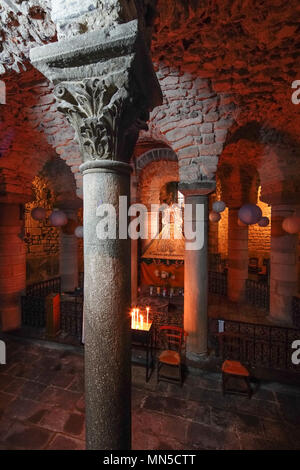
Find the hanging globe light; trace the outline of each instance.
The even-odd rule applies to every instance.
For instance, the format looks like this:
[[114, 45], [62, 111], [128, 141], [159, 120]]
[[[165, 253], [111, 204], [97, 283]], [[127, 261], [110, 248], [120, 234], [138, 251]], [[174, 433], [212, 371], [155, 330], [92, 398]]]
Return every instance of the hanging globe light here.
[[46, 210], [42, 207], [37, 207], [33, 209], [32, 209], [31, 213], [31, 217], [35, 220], [39, 221], [42, 220], [46, 218]]
[[52, 226], [56, 227], [60, 227], [65, 225], [68, 223], [68, 219], [65, 213], [62, 211], [58, 209], [54, 209], [49, 218], [49, 221]]
[[267, 227], [269, 225], [269, 221], [270, 222], [268, 217], [263, 217], [259, 220], [258, 225], [261, 227]]
[[74, 233], [77, 238], [83, 238], [83, 226], [77, 226], [75, 229]]
[[295, 215], [293, 215], [288, 217], [283, 220], [282, 227], [284, 231], [290, 234], [296, 234], [300, 232], [300, 217]]
[[222, 201], [216, 201], [214, 202], [212, 207], [214, 212], [220, 213], [224, 211], [226, 207], [226, 204]]
[[248, 225], [243, 222], [239, 219], [238, 218], [237, 224], [241, 227], [247, 227]]
[[239, 211], [238, 214], [239, 219], [244, 223], [248, 225], [252, 225], [257, 223], [262, 217], [262, 212], [260, 208], [256, 205], [252, 204], [249, 203], [242, 206]]
[[221, 216], [218, 212], [212, 211], [211, 211], [209, 215], [209, 218], [210, 222], [215, 223], [219, 222], [221, 218]]

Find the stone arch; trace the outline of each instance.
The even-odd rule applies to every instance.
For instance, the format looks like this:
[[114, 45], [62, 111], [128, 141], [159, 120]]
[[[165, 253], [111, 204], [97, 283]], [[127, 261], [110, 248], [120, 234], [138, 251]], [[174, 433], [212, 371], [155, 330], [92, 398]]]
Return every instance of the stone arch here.
[[271, 203], [281, 203], [283, 198], [286, 202], [295, 203], [299, 198], [300, 189], [299, 170], [299, 160], [297, 156], [300, 150], [298, 142], [294, 139], [289, 134], [275, 128], [270, 128], [256, 121], [251, 121], [239, 127], [236, 126], [228, 135], [226, 141], [219, 163], [219, 168], [226, 164], [233, 166], [237, 165], [241, 167], [253, 166], [257, 170], [262, 190], [261, 198], [264, 202]]
[[57, 156], [47, 161], [42, 169], [39, 174], [45, 177], [56, 195], [56, 200], [58, 205], [66, 204], [69, 206], [73, 204], [74, 208], [79, 207], [82, 203], [81, 199], [77, 198], [76, 193], [76, 183], [74, 175], [71, 170], [71, 169], [64, 160]]
[[226, 94], [218, 93], [213, 89], [211, 79], [201, 78], [195, 74], [185, 73], [178, 69], [172, 68], [161, 63], [156, 65], [157, 75], [163, 94], [163, 104], [152, 111], [148, 124], [149, 130], [141, 132], [141, 136], [151, 138], [159, 136], [159, 140], [168, 144], [178, 156], [180, 171], [180, 180], [186, 182], [195, 182], [205, 180], [213, 180], [217, 169], [218, 159], [222, 152], [228, 129], [233, 125], [236, 113], [236, 107]]
[[178, 162], [178, 158], [176, 154], [172, 149], [168, 148], [156, 148], [154, 149], [149, 151], [143, 154], [136, 158], [135, 162], [136, 170], [139, 172], [143, 170], [146, 166], [154, 162], [161, 161], [170, 161], [179, 163]]
[[179, 182], [179, 164], [177, 154], [169, 147], [163, 147], [162, 142], [150, 141], [147, 145], [149, 150], [136, 156], [133, 163], [136, 173], [137, 180], [138, 198], [141, 202], [150, 208], [151, 204], [159, 204], [159, 196], [161, 188], [168, 182]]

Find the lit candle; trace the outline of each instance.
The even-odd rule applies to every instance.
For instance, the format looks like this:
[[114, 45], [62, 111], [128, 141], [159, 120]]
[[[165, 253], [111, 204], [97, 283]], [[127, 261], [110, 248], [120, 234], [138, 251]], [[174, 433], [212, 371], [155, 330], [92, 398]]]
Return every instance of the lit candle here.
[[147, 315], [147, 326], [149, 323], [149, 315], [150, 307], [146, 307]]
[[137, 318], [136, 317], [136, 307], [134, 310], [134, 329], [136, 329]]
[[143, 315], [140, 315], [140, 320], [141, 328], [143, 331]]

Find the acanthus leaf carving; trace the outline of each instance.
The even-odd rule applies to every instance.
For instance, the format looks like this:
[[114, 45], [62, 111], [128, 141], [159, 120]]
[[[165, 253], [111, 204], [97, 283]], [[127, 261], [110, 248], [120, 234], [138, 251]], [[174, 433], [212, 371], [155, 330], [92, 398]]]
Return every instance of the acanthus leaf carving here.
[[115, 160], [118, 152], [118, 129], [123, 109], [124, 103], [128, 95], [126, 88], [124, 86], [119, 88], [112, 82], [107, 79], [95, 79], [86, 79], [81, 82], [69, 82], [58, 85], [55, 90], [55, 95], [58, 102], [58, 110], [65, 114], [68, 120], [75, 130], [79, 145], [80, 145], [84, 161], [88, 160], [107, 159]]

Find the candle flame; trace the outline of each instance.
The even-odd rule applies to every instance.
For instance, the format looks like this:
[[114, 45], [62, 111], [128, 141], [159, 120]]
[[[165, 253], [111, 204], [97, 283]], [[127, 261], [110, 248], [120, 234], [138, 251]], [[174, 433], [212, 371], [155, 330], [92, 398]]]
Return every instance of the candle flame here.
[[137, 330], [142, 330], [149, 331], [150, 327], [151, 327], [151, 323], [149, 323], [149, 315], [150, 307], [147, 307], [146, 310], [147, 313], [146, 322], [143, 314], [140, 314], [140, 310], [141, 309], [137, 308], [132, 309], [131, 314], [131, 328]]

